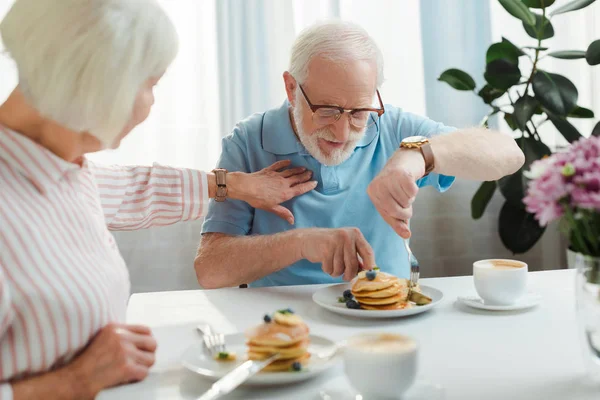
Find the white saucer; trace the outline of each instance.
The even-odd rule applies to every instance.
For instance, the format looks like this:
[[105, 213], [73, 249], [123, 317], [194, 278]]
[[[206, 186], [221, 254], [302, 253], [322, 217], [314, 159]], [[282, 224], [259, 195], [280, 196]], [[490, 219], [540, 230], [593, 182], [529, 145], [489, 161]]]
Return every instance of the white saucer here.
[[[417, 381], [406, 393], [398, 398], [398, 400], [445, 400], [445, 390], [440, 386], [424, 381]], [[318, 399], [323, 400], [372, 400], [361, 395], [356, 391], [349, 387], [341, 389], [327, 389], [320, 391]]]
[[527, 294], [517, 302], [511, 305], [493, 305], [485, 304], [481, 298], [475, 296], [471, 297], [465, 297], [459, 296], [456, 300], [460, 303], [473, 308], [492, 311], [511, 311], [528, 309], [539, 305], [542, 296], [532, 293]]

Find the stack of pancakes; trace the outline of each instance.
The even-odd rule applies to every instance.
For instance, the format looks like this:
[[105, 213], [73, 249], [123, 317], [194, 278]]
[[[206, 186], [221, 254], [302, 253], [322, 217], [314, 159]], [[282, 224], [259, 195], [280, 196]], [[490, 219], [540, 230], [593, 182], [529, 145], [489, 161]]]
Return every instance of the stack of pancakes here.
[[288, 310], [283, 310], [275, 313], [273, 317], [264, 319], [269, 321], [251, 329], [246, 332], [248, 351], [248, 358], [251, 360], [264, 360], [277, 353], [281, 356], [277, 359], [262, 370], [269, 372], [289, 371], [296, 362], [304, 366], [308, 363], [310, 356], [308, 349], [310, 343], [309, 334], [309, 328], [300, 317]]
[[407, 308], [411, 306], [408, 300], [409, 292], [409, 280], [399, 278], [385, 272], [377, 271], [374, 279], [370, 280], [367, 277], [366, 271], [361, 271], [351, 283], [351, 291], [353, 296], [360, 305], [362, 309], [371, 310], [394, 310]]

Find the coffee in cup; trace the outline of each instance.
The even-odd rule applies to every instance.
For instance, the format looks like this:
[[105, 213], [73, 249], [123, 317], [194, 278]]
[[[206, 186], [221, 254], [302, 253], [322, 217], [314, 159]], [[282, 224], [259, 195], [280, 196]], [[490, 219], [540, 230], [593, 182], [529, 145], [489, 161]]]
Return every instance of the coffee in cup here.
[[527, 279], [528, 267], [526, 263], [520, 261], [503, 259], [491, 259], [478, 261], [473, 264], [474, 283], [477, 292], [486, 305], [511, 305], [515, 303], [525, 295], [527, 287]]
[[356, 336], [348, 340], [343, 355], [345, 372], [351, 385], [365, 398], [397, 398], [408, 390], [414, 383], [417, 372], [417, 360], [418, 346], [414, 340], [406, 336], [387, 333], [373, 333]]

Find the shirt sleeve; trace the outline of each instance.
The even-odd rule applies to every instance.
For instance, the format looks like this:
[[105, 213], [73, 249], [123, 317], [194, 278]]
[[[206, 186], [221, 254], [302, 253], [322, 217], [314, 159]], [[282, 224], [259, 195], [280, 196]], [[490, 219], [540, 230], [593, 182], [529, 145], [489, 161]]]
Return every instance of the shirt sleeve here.
[[[6, 333], [14, 317], [14, 310], [13, 312], [11, 297], [8, 283], [4, 272], [4, 268], [0, 260], [0, 338], [2, 338]], [[0, 400], [12, 400], [13, 397], [12, 392], [12, 388], [10, 383], [0, 383]]]
[[[457, 129], [418, 115], [403, 112], [401, 114], [397, 133], [399, 141], [398, 145], [404, 138], [412, 136], [424, 136], [430, 138], [438, 135], [447, 134], [456, 131]], [[435, 173], [431, 173], [417, 181], [419, 187], [431, 186], [440, 192], [444, 192], [449, 189], [455, 180], [455, 177], [451, 176], [442, 175]]]
[[[208, 213], [202, 228], [202, 233], [223, 233], [236, 236], [245, 235], [250, 233], [254, 216], [254, 208], [242, 201], [228, 199], [224, 202], [216, 202], [211, 200], [208, 209]], [[249, 167], [247, 157], [244, 150], [246, 147], [241, 138], [241, 130], [238, 126], [234, 131], [234, 134], [223, 139], [222, 144], [222, 154], [217, 164], [219, 168], [224, 168], [230, 171], [252, 172]]]
[[10, 383], [0, 383], [0, 400], [12, 400], [13, 398], [13, 394], [12, 387]]
[[88, 161], [88, 166], [96, 182], [102, 207], [108, 228], [112, 230], [133, 230], [166, 225], [181, 221], [198, 219], [205, 215], [208, 207], [208, 186], [206, 174], [198, 170], [173, 168], [155, 164], [151, 167], [135, 166], [101, 166]]
[[14, 318], [14, 314], [9, 286], [5, 275], [4, 268], [0, 260], [0, 338], [4, 336]]

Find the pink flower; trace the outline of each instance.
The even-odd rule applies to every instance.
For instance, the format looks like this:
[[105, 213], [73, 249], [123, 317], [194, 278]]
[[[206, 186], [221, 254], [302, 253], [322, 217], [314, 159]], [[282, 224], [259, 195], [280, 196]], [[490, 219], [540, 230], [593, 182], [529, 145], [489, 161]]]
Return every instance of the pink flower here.
[[565, 206], [574, 210], [581, 209], [595, 210], [600, 213], [600, 137], [592, 137], [587, 139], [582, 139], [572, 144], [567, 151], [556, 153], [547, 158], [534, 162], [526, 176], [533, 180], [529, 182], [527, 194], [523, 201], [528, 212], [535, 214], [537, 221], [543, 226], [554, 220], [561, 218], [565, 212]]

